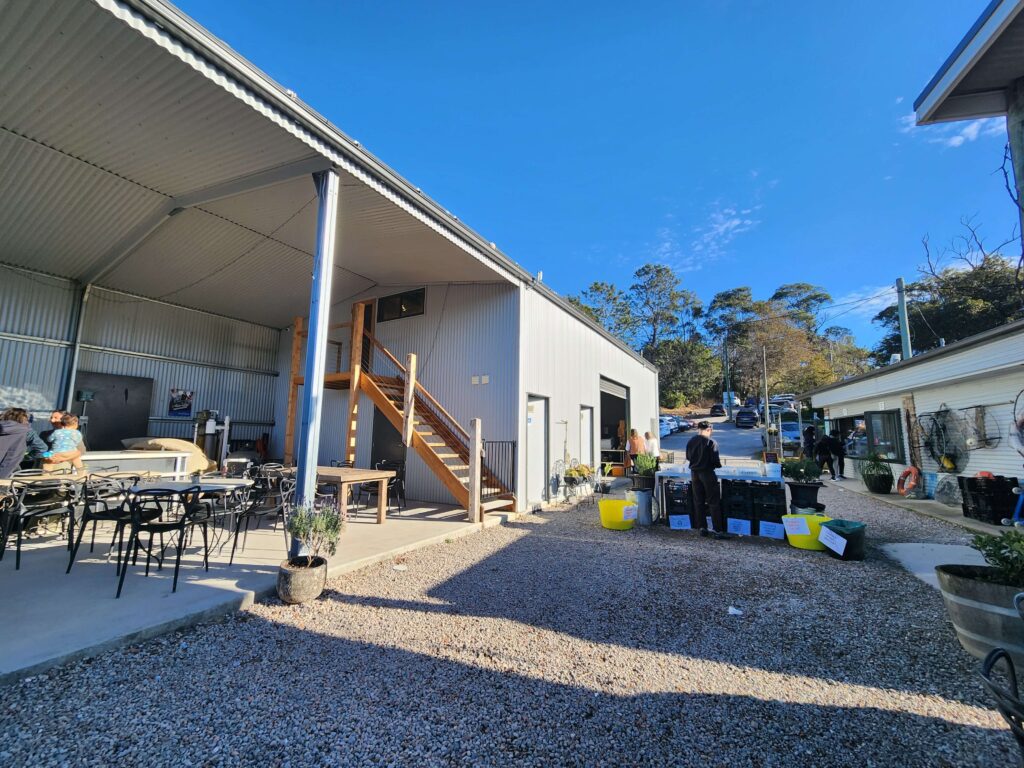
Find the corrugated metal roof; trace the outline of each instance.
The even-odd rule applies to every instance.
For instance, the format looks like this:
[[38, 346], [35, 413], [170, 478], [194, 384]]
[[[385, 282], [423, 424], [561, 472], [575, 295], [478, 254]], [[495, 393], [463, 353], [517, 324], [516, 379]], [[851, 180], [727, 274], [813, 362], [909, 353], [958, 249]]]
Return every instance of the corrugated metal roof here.
[[0, 4], [3, 27], [12, 33], [0, 35], [0, 125], [81, 158], [164, 194], [175, 195], [308, 156], [311, 149], [239, 100], [225, 97], [223, 89], [92, 3], [61, 0], [7, 0]]

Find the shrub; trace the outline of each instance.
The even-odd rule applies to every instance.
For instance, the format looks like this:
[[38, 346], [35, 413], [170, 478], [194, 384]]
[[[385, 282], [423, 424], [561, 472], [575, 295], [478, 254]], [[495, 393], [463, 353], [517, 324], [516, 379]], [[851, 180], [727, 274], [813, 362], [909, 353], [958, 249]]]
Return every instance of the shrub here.
[[781, 467], [781, 471], [784, 477], [788, 478], [795, 482], [812, 483], [817, 481], [821, 473], [821, 468], [814, 460], [809, 458], [797, 459], [796, 458], [783, 460]]
[[892, 471], [889, 463], [883, 460], [880, 454], [876, 453], [871, 453], [866, 458], [860, 468], [861, 475], [887, 475], [892, 478]]
[[634, 462], [636, 473], [643, 476], [654, 476], [657, 466], [657, 459], [647, 454], [639, 454]]
[[336, 507], [332, 505], [315, 506], [307, 503], [293, 509], [288, 517], [287, 528], [289, 534], [306, 548], [306, 565], [311, 566], [315, 557], [331, 557], [336, 553], [342, 527], [341, 517]]
[[1004, 585], [1020, 588], [1024, 588], [1024, 531], [1011, 529], [1000, 535], [977, 534], [973, 537], [972, 546], [981, 553], [986, 561], [996, 571], [989, 580]]

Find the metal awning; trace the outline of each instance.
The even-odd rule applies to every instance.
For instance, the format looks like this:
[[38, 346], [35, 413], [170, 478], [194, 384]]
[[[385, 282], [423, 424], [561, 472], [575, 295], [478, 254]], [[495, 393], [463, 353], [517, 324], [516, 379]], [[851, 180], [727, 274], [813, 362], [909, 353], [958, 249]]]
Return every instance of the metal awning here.
[[143, 10], [174, 10], [162, 3], [103, 0], [8, 0], [0, 4], [4, 18], [0, 48], [0, 262], [281, 328], [308, 310], [316, 224], [316, 195], [311, 173], [331, 166], [339, 169], [341, 181], [333, 302], [337, 303], [377, 285], [507, 281], [515, 278], [509, 268], [471, 243], [366, 162], [319, 137], [182, 42]]
[[1024, 0], [992, 0], [914, 103], [918, 123], [922, 124], [1005, 115], [1007, 110], [1007, 87], [1024, 75], [1024, 13]]

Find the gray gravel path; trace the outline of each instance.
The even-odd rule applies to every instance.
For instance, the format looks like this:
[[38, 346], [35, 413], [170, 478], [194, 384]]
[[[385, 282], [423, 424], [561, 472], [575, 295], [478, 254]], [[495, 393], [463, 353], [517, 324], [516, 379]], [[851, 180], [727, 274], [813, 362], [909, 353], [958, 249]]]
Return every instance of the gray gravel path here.
[[[323, 599], [300, 608], [269, 601], [220, 624], [204, 626], [78, 663], [0, 691], [0, 765], [165, 765], [358, 766], [485, 765], [562, 766], [1013, 766], [1013, 743], [976, 681], [977, 663], [960, 650], [946, 622], [939, 594], [871, 550], [864, 563], [845, 563], [758, 539], [718, 542], [664, 529], [612, 533], [599, 527], [593, 508], [535, 516], [332, 580]], [[867, 521], [873, 541], [967, 542], [963, 531], [847, 492], [824, 490], [830, 513]]]

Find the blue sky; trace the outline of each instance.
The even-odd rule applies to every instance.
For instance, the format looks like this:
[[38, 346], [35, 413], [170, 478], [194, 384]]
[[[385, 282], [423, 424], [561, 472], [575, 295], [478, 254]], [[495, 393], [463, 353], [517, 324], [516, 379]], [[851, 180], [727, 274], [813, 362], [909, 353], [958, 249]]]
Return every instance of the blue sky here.
[[782, 282], [806, 281], [824, 286], [842, 306], [832, 312], [870, 346], [880, 333], [868, 320], [887, 298], [853, 302], [878, 295], [900, 275], [912, 280], [923, 257], [921, 237], [927, 233], [937, 247], [959, 233], [960, 218], [973, 215], [992, 245], [1007, 238], [1017, 217], [998, 173], [1006, 134], [1001, 120], [912, 129], [908, 123], [913, 101], [981, 11], [988, 0], [914, 0], [844, 3], [705, 0], [637, 3], [329, 2], [325, 0], [178, 0], [181, 8], [512, 257], [561, 293], [575, 293], [597, 278], [626, 285], [633, 270], [649, 260], [670, 264], [706, 303], [717, 291], [746, 284], [764, 299]]

